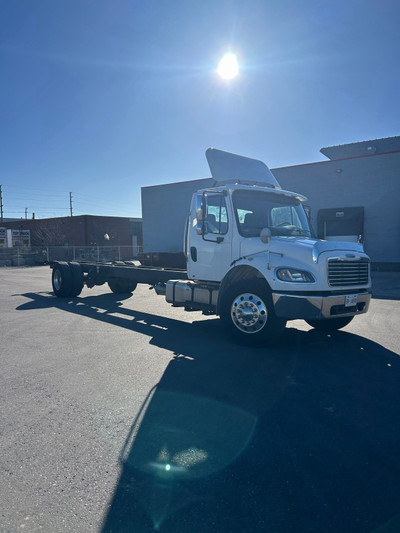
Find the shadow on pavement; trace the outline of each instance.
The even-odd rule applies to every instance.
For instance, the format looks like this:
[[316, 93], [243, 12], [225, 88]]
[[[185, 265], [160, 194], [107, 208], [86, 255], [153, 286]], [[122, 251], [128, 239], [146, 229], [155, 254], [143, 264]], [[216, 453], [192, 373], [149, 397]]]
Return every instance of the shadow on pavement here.
[[289, 327], [277, 346], [262, 349], [240, 348], [221, 335], [219, 320], [200, 320], [192, 324], [123, 308], [120, 296], [109, 294], [66, 301], [28, 292], [29, 302], [19, 306], [19, 310], [54, 307], [146, 334], [151, 344], [170, 350], [175, 354], [157, 387], [151, 391], [139, 414], [133, 418], [131, 431], [121, 452], [121, 476], [103, 524], [102, 533], [162, 531], [169, 532], [339, 532], [395, 532], [400, 505], [400, 429], [400, 361], [398, 355], [371, 341], [347, 332], [326, 335], [313, 330], [303, 332]]

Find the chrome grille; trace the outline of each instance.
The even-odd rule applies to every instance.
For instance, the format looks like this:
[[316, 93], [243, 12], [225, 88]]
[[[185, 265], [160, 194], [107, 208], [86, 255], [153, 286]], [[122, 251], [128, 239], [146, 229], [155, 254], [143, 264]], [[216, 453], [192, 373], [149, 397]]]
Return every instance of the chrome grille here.
[[369, 260], [363, 258], [359, 260], [347, 260], [335, 258], [328, 260], [328, 282], [330, 286], [343, 286], [364, 285], [368, 283], [369, 277]]

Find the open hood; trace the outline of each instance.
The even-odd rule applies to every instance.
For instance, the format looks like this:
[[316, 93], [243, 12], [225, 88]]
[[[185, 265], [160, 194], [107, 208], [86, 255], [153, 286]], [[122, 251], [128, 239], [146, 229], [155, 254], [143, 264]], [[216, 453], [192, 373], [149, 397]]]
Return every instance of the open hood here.
[[237, 183], [255, 185], [273, 188], [281, 189], [280, 185], [266, 164], [261, 161], [212, 148], [206, 150], [206, 156], [212, 176], [216, 181], [218, 185], [229, 183]]

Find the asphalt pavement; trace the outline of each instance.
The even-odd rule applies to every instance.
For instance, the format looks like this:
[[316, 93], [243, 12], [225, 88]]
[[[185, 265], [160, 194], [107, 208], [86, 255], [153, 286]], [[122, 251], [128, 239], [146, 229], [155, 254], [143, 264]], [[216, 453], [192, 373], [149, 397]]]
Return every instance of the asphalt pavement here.
[[345, 329], [333, 334], [320, 334], [302, 321], [289, 322], [284, 336], [271, 348], [243, 348], [224, 336], [218, 319], [172, 307], [145, 286], [139, 286], [131, 298], [112, 294], [106, 286], [85, 289], [77, 299], [57, 299], [52, 293], [49, 267], [0, 268], [0, 450], [0, 531], [107, 533], [160, 531], [169, 533], [244, 532], [346, 532], [390, 533], [400, 531], [400, 355], [400, 273], [374, 273], [374, 294], [369, 313], [355, 318]]

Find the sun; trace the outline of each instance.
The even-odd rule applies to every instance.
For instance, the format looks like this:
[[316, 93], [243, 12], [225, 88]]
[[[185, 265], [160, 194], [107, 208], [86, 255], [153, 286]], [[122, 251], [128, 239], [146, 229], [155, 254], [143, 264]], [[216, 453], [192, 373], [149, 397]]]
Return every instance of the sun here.
[[217, 70], [217, 72], [222, 79], [228, 80], [232, 79], [236, 77], [239, 71], [239, 67], [236, 55], [230, 52], [225, 54], [220, 61]]

